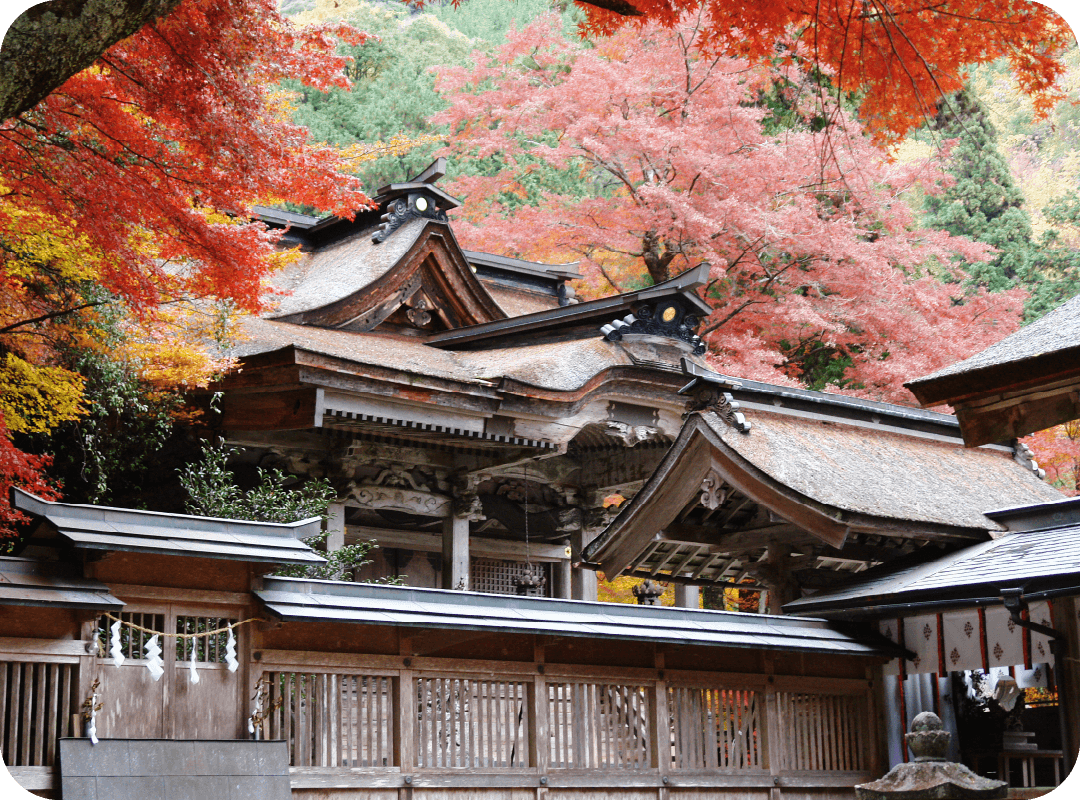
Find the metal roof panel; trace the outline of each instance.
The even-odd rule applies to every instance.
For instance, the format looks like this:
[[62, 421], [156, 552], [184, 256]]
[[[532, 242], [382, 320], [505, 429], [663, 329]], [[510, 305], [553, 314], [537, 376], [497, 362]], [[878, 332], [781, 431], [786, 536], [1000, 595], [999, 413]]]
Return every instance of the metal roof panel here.
[[271, 612], [286, 620], [321, 619], [355, 623], [522, 633], [550, 633], [591, 638], [673, 642], [728, 647], [793, 650], [811, 652], [843, 652], [866, 655], [891, 655], [889, 645], [881, 641], [857, 638], [835, 629], [824, 621], [662, 607], [643, 607], [543, 598], [491, 595], [479, 593], [270, 577], [257, 594]]

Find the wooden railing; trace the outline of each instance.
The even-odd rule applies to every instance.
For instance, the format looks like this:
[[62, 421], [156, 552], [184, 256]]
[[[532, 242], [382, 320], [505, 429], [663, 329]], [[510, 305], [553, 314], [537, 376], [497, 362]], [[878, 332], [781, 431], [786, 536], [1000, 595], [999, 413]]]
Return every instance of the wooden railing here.
[[574, 681], [573, 682], [547, 682], [550, 755], [548, 766], [553, 769], [645, 769], [651, 766], [649, 695], [648, 686]]
[[762, 770], [765, 766], [763, 750], [764, 732], [761, 694], [752, 690], [696, 686], [673, 686], [668, 688], [668, 707], [672, 722], [672, 769], [679, 770], [731, 769], [738, 770]]
[[784, 721], [786, 730], [782, 746], [777, 748], [781, 769], [793, 770], [836, 771], [864, 770], [869, 768], [869, 755], [866, 728], [861, 722], [866, 718], [866, 698], [860, 696], [781, 692], [776, 695], [779, 718]]
[[[293, 766], [340, 786], [327, 770], [346, 770], [381, 784], [380, 769], [395, 774], [460, 773], [463, 781], [481, 774], [489, 784], [496, 776], [591, 775], [609, 783], [620, 773], [632, 780], [676, 779], [680, 775], [704, 787], [722, 776], [742, 775], [739, 785], [850, 786], [869, 777], [876, 768], [873, 703], [868, 682], [851, 679], [807, 679], [709, 673], [659, 672], [640, 669], [610, 670], [601, 668], [483, 662], [459, 662], [442, 663], [438, 669], [392, 668], [394, 657], [329, 656], [327, 665], [312, 664], [314, 653], [263, 652], [263, 679], [276, 706], [264, 724], [262, 736], [287, 740]], [[309, 663], [290, 669], [284, 665], [292, 658]]]
[[285, 672], [275, 672], [263, 676], [269, 687], [270, 713], [264, 725], [264, 736], [287, 741], [291, 763], [295, 766], [338, 767], [382, 767], [395, 765], [392, 736], [396, 715], [392, 679], [385, 675]]
[[520, 680], [490, 679], [471, 677], [462, 678], [420, 675], [415, 678], [417, 715], [414, 753], [416, 767], [500, 769], [530, 766], [527, 740], [530, 714], [525, 682]]
[[0, 661], [0, 742], [5, 763], [10, 767], [51, 767], [56, 762], [56, 738], [71, 735], [73, 707], [73, 681], [77, 666], [73, 663], [10, 661]]

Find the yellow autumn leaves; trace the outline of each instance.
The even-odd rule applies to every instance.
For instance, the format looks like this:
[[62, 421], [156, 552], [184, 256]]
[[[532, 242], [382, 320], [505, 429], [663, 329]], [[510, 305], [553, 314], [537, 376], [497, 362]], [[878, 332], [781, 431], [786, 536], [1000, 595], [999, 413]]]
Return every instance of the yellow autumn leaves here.
[[205, 385], [230, 366], [231, 360], [221, 355], [217, 345], [228, 336], [235, 316], [216, 306], [175, 299], [140, 317], [131, 314], [99, 287], [98, 279], [110, 266], [106, 257], [68, 224], [45, 212], [22, 209], [0, 197], [0, 388], [0, 413], [12, 433], [44, 434], [84, 414], [84, 377], [63, 365], [63, 351], [98, 349], [113, 361], [122, 362], [155, 390], [168, 391]]

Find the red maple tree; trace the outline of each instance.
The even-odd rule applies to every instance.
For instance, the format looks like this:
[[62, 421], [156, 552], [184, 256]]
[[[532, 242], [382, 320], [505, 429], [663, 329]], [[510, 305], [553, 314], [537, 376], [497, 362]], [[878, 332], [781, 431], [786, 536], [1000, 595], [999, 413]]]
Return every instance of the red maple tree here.
[[777, 42], [793, 35], [804, 45], [812, 61], [832, 75], [838, 92], [860, 94], [862, 120], [878, 138], [896, 138], [933, 114], [940, 99], [962, 88], [967, 67], [1007, 58], [1023, 90], [1031, 95], [1039, 112], [1048, 112], [1061, 96], [1054, 83], [1064, 74], [1059, 57], [1077, 42], [1070, 28], [1051, 8], [1032, 0], [855, 0], [762, 2], [758, 0], [575, 0], [587, 13], [586, 31], [607, 35], [627, 25], [656, 23], [673, 30], [687, 13], [703, 13], [702, 39], [705, 49], [762, 63], [778, 58]]
[[[257, 312], [264, 302], [266, 279], [277, 263], [276, 236], [251, 218], [251, 205], [285, 199], [347, 217], [369, 201], [334, 149], [310, 143], [307, 130], [290, 122], [277, 85], [290, 78], [320, 89], [347, 84], [343, 70], [347, 61], [335, 53], [340, 39], [360, 44], [366, 36], [344, 24], [298, 29], [277, 13], [273, 0], [183, 0], [174, 11], [106, 50], [93, 66], [74, 75], [34, 107], [0, 123], [0, 350], [48, 364], [47, 342], [57, 326], [103, 302], [118, 304], [135, 317], [152, 317], [161, 304], [194, 299], [223, 301], [231, 308]], [[40, 475], [47, 462], [17, 450], [0, 424], [0, 528], [17, 517], [6, 504], [6, 486], [15, 483], [48, 494]], [[93, 301], [69, 292], [39, 290], [49, 280], [78, 288], [91, 281], [99, 287]], [[81, 274], [58, 254], [78, 251], [96, 253], [93, 268]], [[52, 236], [42, 236], [43, 221], [56, 220]]]
[[[840, 385], [883, 399], [910, 401], [902, 381], [973, 353], [1017, 327], [1020, 295], [965, 294], [959, 283], [945, 284], [939, 278], [961, 279], [952, 256], [985, 258], [986, 247], [941, 232], [919, 229], [903, 197], [912, 184], [937, 174], [928, 167], [919, 172], [890, 165], [850, 116], [815, 93], [813, 80], [794, 63], [756, 67], [748, 59], [715, 55], [702, 48], [703, 26], [692, 16], [671, 31], [658, 25], [622, 30], [588, 48], [565, 40], [551, 19], [532, 24], [490, 57], [478, 55], [475, 67], [441, 70], [438, 83], [452, 105], [435, 120], [452, 125], [454, 157], [486, 159], [497, 154], [505, 165], [496, 175], [459, 178], [450, 189], [469, 199], [455, 231], [468, 246], [538, 259], [577, 257], [595, 291], [626, 290], [644, 279], [656, 282], [705, 261], [713, 266], [706, 296], [715, 309], [701, 328], [718, 369], [729, 374], [782, 382], [803, 378], [808, 364], [839, 358], [851, 362]], [[533, 191], [542, 173], [548, 191]], [[551, 173], [575, 178], [561, 184]], [[823, 115], [837, 122], [820, 126]], [[536, 202], [519, 204], [526, 194]]]

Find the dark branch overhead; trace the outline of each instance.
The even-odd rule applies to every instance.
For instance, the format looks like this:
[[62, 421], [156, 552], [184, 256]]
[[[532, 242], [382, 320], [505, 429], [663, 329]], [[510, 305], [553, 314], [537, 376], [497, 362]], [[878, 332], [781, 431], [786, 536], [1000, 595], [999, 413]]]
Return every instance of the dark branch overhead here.
[[73, 75], [91, 66], [111, 46], [137, 32], [145, 25], [167, 15], [179, 4], [179, 0], [50, 0], [33, 5], [16, 18], [5, 34], [0, 53], [0, 121], [9, 119], [31, 109]]

